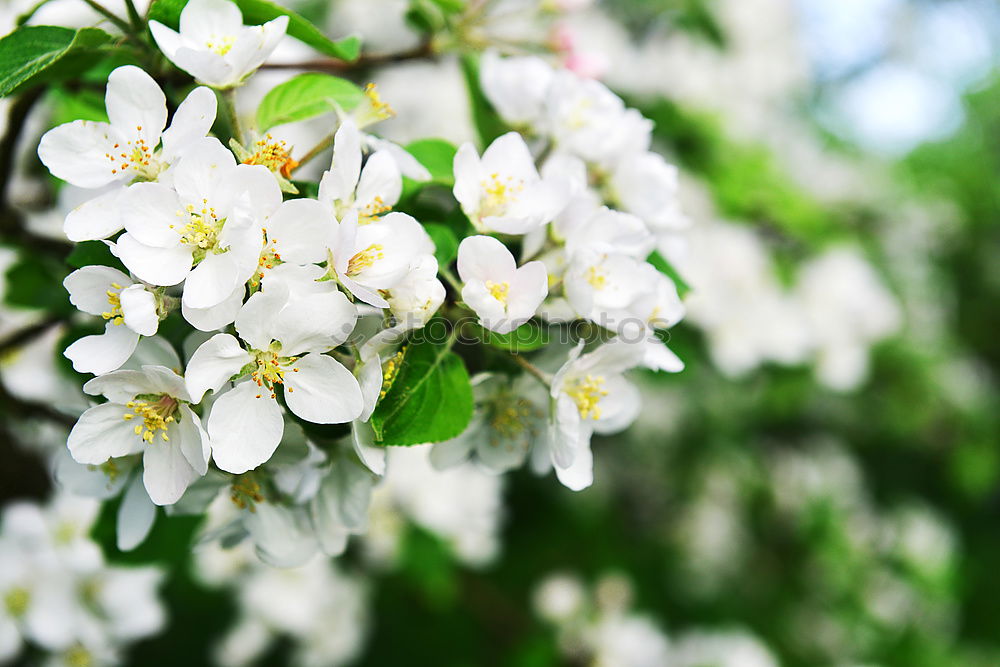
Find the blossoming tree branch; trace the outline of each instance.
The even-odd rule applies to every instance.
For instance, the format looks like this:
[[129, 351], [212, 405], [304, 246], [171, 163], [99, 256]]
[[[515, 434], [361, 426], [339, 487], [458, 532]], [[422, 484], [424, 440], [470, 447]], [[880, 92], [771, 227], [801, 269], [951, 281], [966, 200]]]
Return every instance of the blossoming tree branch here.
[[[452, 31], [396, 58], [460, 56], [481, 141], [457, 146], [430, 137], [402, 146], [379, 137], [379, 125], [395, 114], [365, 74], [378, 57], [362, 55], [356, 37], [333, 41], [306, 20], [269, 0], [156, 0], [144, 17], [133, 6], [121, 17], [88, 0], [108, 24], [76, 31], [48, 26], [21, 27], [0, 42], [0, 89], [23, 115], [52, 81], [103, 88], [105, 109], [50, 127], [36, 153], [63, 190], [78, 193], [63, 224], [77, 268], [63, 281], [69, 300], [98, 330], [75, 340], [65, 350], [93, 403], [71, 430], [66, 446], [79, 469], [64, 477], [107, 498], [124, 494], [118, 518], [118, 545], [133, 548], [151, 531], [159, 505], [174, 513], [201, 514], [216, 497], [228, 495], [234, 505], [231, 522], [210, 536], [230, 544], [251, 539], [263, 561], [282, 566], [302, 564], [318, 551], [339, 555], [351, 534], [364, 531], [367, 500], [392, 447], [432, 446], [432, 464], [443, 469], [470, 460], [497, 474], [527, 465], [577, 491], [593, 483], [592, 434], [624, 430], [643, 408], [627, 374], [636, 367], [677, 373], [684, 365], [666, 346], [667, 330], [683, 317], [683, 283], [658, 251], [688, 224], [676, 201], [677, 171], [651, 148], [652, 123], [601, 84], [498, 40], [485, 47], [476, 28], [488, 3], [437, 3], [437, 18]], [[263, 96], [250, 123], [238, 111], [241, 91], [285, 37], [300, 40], [323, 55]], [[327, 134], [317, 145], [290, 145], [269, 131], [311, 118], [328, 120]]]

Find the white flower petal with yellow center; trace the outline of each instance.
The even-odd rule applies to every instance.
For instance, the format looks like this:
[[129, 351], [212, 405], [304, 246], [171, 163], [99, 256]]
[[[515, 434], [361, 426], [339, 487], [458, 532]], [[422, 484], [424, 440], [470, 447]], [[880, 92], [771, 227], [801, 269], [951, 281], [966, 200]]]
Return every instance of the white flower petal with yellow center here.
[[552, 463], [561, 482], [570, 489], [580, 490], [589, 486], [593, 480], [593, 458], [590, 447], [592, 433], [612, 433], [625, 429], [640, 412], [640, 396], [638, 390], [623, 378], [624, 372], [641, 364], [645, 353], [643, 345], [615, 338], [589, 353], [581, 356], [583, 345], [582, 341], [571, 353], [568, 360], [554, 376], [551, 386], [552, 407], [550, 411], [549, 440], [547, 444]]
[[643, 219], [652, 229], [660, 231], [680, 231], [690, 226], [690, 220], [682, 213], [678, 199], [678, 170], [657, 153], [645, 152], [624, 157], [615, 166], [609, 180], [610, 196], [622, 209]]
[[90, 465], [101, 465], [110, 459], [139, 453], [143, 454], [143, 480], [150, 499], [158, 505], [172, 504], [177, 501], [192, 482], [207, 471], [210, 449], [207, 436], [198, 417], [189, 407], [190, 398], [183, 379], [171, 370], [158, 366], [144, 366], [141, 371], [127, 370], [114, 371], [93, 379], [84, 385], [84, 391], [92, 395], [103, 394], [109, 402], [91, 408], [83, 413], [69, 435], [68, 446], [70, 453], [77, 462]]
[[232, 154], [215, 139], [203, 139], [174, 167], [173, 188], [157, 183], [136, 184], [123, 195], [122, 204], [131, 212], [125, 224], [127, 232], [118, 239], [117, 253], [127, 267], [145, 282], [167, 286], [185, 281], [182, 303], [189, 309], [208, 309], [231, 301], [239, 287], [248, 281], [257, 269], [267, 223], [282, 201], [280, 189], [272, 174], [263, 166], [236, 165]]
[[99, 375], [117, 369], [129, 358], [136, 347], [140, 336], [153, 336], [158, 329], [159, 319], [157, 297], [142, 284], [135, 283], [129, 276], [113, 268], [104, 266], [87, 266], [71, 273], [64, 281], [71, 303], [84, 312], [101, 317], [107, 321], [105, 333], [81, 338], [66, 349], [65, 354], [73, 363], [75, 370]]
[[455, 180], [453, 193], [473, 225], [481, 232], [498, 232], [508, 234], [525, 234], [549, 222], [557, 216], [567, 203], [569, 196], [569, 184], [561, 180], [542, 179], [539, 175], [530, 152], [521, 135], [515, 132], [510, 132], [498, 138], [486, 149], [481, 158], [471, 143], [462, 144], [456, 153], [453, 164]]
[[649, 327], [647, 307], [650, 299], [655, 296], [661, 274], [651, 265], [626, 254], [606, 254], [593, 251], [588, 249], [577, 253], [567, 269], [563, 279], [564, 290], [570, 305], [581, 316], [609, 330], [621, 333], [628, 332], [637, 336]]
[[276, 281], [249, 298], [235, 321], [236, 330], [246, 346], [230, 334], [218, 334], [201, 345], [192, 356], [187, 368], [187, 385], [192, 396], [200, 399], [207, 390], [219, 391], [228, 381], [248, 378], [217, 398], [207, 421], [216, 463], [221, 469], [237, 474], [255, 468], [269, 459], [279, 444], [284, 429], [281, 409], [276, 400], [278, 388], [282, 386], [286, 405], [295, 415], [315, 423], [346, 423], [357, 417], [362, 409], [361, 391], [353, 374], [332, 358], [323, 353], [344, 342], [353, 330], [357, 311], [342, 293], [335, 291], [307, 295], [291, 301], [287, 285]]
[[181, 12], [179, 33], [156, 21], [150, 21], [149, 26], [157, 45], [168, 59], [202, 83], [215, 88], [224, 89], [239, 85], [268, 58], [285, 35], [289, 20], [288, 16], [281, 16], [259, 26], [244, 26], [242, 14], [236, 4], [227, 0], [190, 0]]
[[335, 135], [334, 148], [331, 168], [322, 175], [319, 188], [318, 199], [337, 219], [342, 219], [351, 210], [356, 211], [361, 223], [366, 223], [391, 210], [398, 200], [402, 189], [402, 176], [397, 161], [388, 150], [378, 150], [371, 155], [362, 168], [362, 135], [352, 119], [344, 118]]
[[435, 313], [444, 301], [446, 294], [444, 286], [437, 277], [438, 263], [433, 255], [429, 254], [418, 257], [411, 265], [411, 269], [405, 278], [389, 290], [387, 299], [394, 317], [406, 329], [423, 327]]
[[39, 157], [53, 175], [75, 186], [92, 189], [118, 184], [114, 188], [80, 205], [67, 215], [64, 230], [71, 241], [95, 240], [108, 237], [123, 228], [123, 219], [118, 200], [125, 186], [135, 181], [156, 181], [198, 139], [205, 137], [214, 122], [217, 109], [215, 95], [206, 88], [196, 88], [177, 109], [170, 127], [165, 131], [167, 112], [165, 96], [154, 80], [145, 72], [135, 66], [122, 66], [109, 75], [106, 98], [109, 123], [79, 120], [56, 127], [42, 137], [38, 150]]
[[482, 326], [502, 334], [510, 332], [532, 317], [548, 293], [548, 280], [545, 265], [537, 261], [529, 262], [518, 269], [513, 256], [504, 244], [491, 236], [472, 236], [463, 240], [459, 247], [457, 264], [459, 275], [464, 284], [461, 297], [476, 313]]
[[419, 258], [433, 254], [434, 244], [421, 224], [407, 214], [396, 212], [390, 213], [368, 224], [359, 224], [356, 212], [350, 211], [338, 225], [330, 243], [328, 265], [332, 266], [334, 275], [346, 289], [359, 299], [370, 305], [381, 308], [389, 307], [388, 301], [380, 294], [380, 290], [390, 290], [406, 278]]

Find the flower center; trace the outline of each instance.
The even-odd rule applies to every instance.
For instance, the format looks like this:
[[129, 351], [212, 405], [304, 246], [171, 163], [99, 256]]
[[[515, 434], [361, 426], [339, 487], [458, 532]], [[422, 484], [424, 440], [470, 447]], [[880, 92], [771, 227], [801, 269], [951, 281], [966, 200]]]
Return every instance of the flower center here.
[[277, 239], [268, 237], [266, 227], [263, 231], [264, 239], [264, 245], [259, 257], [258, 264], [258, 270], [251, 278], [252, 287], [256, 287], [265, 276], [264, 272], [283, 262], [276, 248]]
[[142, 418], [142, 423], [137, 423], [134, 428], [134, 433], [140, 436], [147, 444], [152, 444], [154, 437], [158, 432], [163, 441], [170, 441], [167, 433], [169, 424], [175, 422], [174, 415], [178, 406], [178, 400], [166, 394], [157, 396], [149, 397], [149, 400], [140, 400], [140, 396], [124, 405], [133, 411], [122, 416], [125, 421], [131, 421], [137, 417]]
[[124, 322], [121, 308], [120, 297], [121, 285], [117, 283], [112, 283], [111, 286], [114, 289], [106, 291], [107, 300], [111, 307], [110, 310], [102, 313], [103, 319], [112, 321], [116, 325], [120, 325]]
[[214, 38], [206, 42], [206, 47], [211, 51], [221, 56], [224, 56], [230, 52], [236, 40], [235, 36], [215, 36]]
[[527, 448], [528, 442], [535, 432], [533, 425], [541, 416], [540, 412], [528, 401], [506, 392], [498, 396], [491, 410], [489, 422], [491, 429], [490, 445], [495, 447], [502, 446], [509, 448]]
[[354, 112], [355, 121], [359, 128], [365, 127], [374, 123], [394, 117], [396, 113], [391, 106], [382, 100], [374, 83], [368, 83], [364, 90], [365, 98]]
[[[154, 155], [153, 146], [152, 148], [140, 134], [133, 140], [128, 140], [124, 146], [118, 143], [114, 144], [112, 151], [105, 153], [105, 158], [109, 160], [113, 175], [130, 171], [136, 174], [137, 180], [154, 181], [162, 170], [162, 166]], [[136, 126], [136, 131], [141, 134], [142, 126]]]
[[505, 281], [498, 283], [488, 280], [484, 283], [492, 297], [502, 304], [507, 304], [509, 288], [510, 287], [509, 282]]
[[18, 618], [24, 615], [28, 608], [30, 601], [30, 594], [28, 590], [24, 588], [16, 587], [9, 590], [4, 596], [4, 604], [10, 616]]
[[601, 268], [596, 266], [592, 266], [587, 269], [585, 276], [588, 283], [596, 290], [601, 290], [606, 286], [607, 280], [607, 272]]
[[607, 395], [608, 391], [603, 388], [605, 382], [603, 376], [593, 376], [588, 374], [583, 378], [577, 379], [566, 392], [575, 402], [581, 417], [585, 419], [590, 418], [596, 420], [601, 418], [601, 410], [599, 404], [601, 398]]
[[516, 181], [510, 176], [502, 179], [498, 173], [492, 173], [489, 178], [480, 182], [484, 195], [480, 208], [480, 217], [489, 217], [503, 215], [510, 204], [514, 202], [523, 188], [523, 184], [521, 180]]
[[350, 258], [346, 272], [348, 276], [354, 276], [358, 274], [362, 271], [371, 267], [375, 262], [384, 258], [384, 247], [380, 244], [375, 243], [370, 245], [364, 250], [356, 254]]
[[63, 657], [65, 664], [69, 667], [92, 667], [95, 663], [92, 654], [86, 648], [81, 645], [75, 645], [66, 651]]
[[402, 363], [405, 352], [405, 346], [386, 362], [383, 369], [383, 383], [379, 399], [383, 399], [391, 387], [398, 373]]
[[[252, 379], [259, 387], [268, 391], [271, 399], [275, 398], [274, 385], [284, 383], [284, 379], [290, 365], [297, 361], [297, 358], [287, 358], [281, 357], [273, 350], [262, 351], [252, 350], [253, 360], [251, 364], [253, 369], [250, 374]], [[256, 394], [256, 398], [262, 398], [264, 393]], [[292, 372], [298, 372], [298, 368], [292, 368]], [[287, 391], [294, 391], [290, 386]]]
[[382, 214], [392, 210], [392, 206], [385, 203], [381, 196], [376, 196], [359, 211], [359, 225], [369, 224], [374, 221]]
[[261, 165], [287, 179], [291, 178], [292, 171], [300, 164], [292, 159], [290, 150], [285, 141], [275, 140], [270, 133], [263, 138], [257, 141], [254, 145], [255, 152], [248, 158], [244, 160], [242, 164], [253, 165]]
[[[217, 252], [218, 239], [224, 220], [219, 218], [214, 208], [209, 206], [207, 199], [203, 199], [201, 208], [196, 208], [193, 204], [188, 204], [183, 211], [178, 211], [177, 216], [181, 219], [186, 221], [178, 230], [181, 242], [194, 248], [196, 261], [203, 260], [208, 251]], [[177, 229], [176, 225], [170, 225], [170, 229]]]

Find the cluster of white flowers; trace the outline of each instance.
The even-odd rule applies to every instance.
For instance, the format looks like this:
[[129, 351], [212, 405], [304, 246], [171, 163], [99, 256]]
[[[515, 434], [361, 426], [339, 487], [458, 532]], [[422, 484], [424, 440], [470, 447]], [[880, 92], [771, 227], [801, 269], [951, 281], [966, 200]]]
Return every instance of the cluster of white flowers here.
[[239, 667], [256, 663], [280, 638], [291, 640], [295, 648], [291, 664], [303, 667], [334, 667], [351, 662], [360, 653], [368, 624], [368, 606], [366, 586], [363, 579], [355, 574], [345, 574], [327, 559], [315, 558], [296, 568], [277, 569], [260, 564], [246, 547], [225, 550], [216, 544], [206, 544], [195, 552], [195, 574], [206, 585], [217, 588], [231, 588], [235, 593], [239, 613], [236, 623], [218, 643], [213, 652], [213, 662], [220, 667]]
[[562, 655], [575, 663], [627, 667], [776, 667], [777, 661], [766, 646], [750, 634], [740, 630], [711, 631], [693, 630], [680, 633], [673, 637], [668, 636], [651, 617], [632, 611], [633, 595], [631, 583], [621, 575], [605, 575], [589, 590], [578, 577], [566, 574], [553, 574], [544, 579], [536, 588], [534, 601], [537, 614], [556, 628], [559, 649]]
[[4, 508], [0, 525], [0, 664], [11, 664], [28, 646], [44, 653], [44, 665], [119, 665], [127, 645], [158, 633], [165, 625], [165, 610], [158, 597], [158, 589], [165, 573], [158, 567], [131, 568], [107, 565], [98, 545], [88, 537], [100, 507], [96, 501], [60, 494], [46, 506], [25, 502], [13, 503]]
[[690, 280], [693, 291], [686, 303], [689, 321], [705, 331], [713, 361], [727, 376], [738, 377], [766, 362], [788, 365], [815, 362], [817, 379], [825, 386], [841, 391], [852, 390], [861, 384], [868, 375], [869, 347], [899, 331], [902, 315], [898, 302], [860, 251], [850, 246], [834, 247], [804, 262], [797, 270], [794, 284], [788, 288], [780, 283], [771, 253], [759, 234], [749, 227], [720, 222], [696, 224], [688, 236], [687, 254], [675, 256], [684, 276]]
[[[445, 277], [454, 291], [446, 313], [458, 333], [463, 309], [495, 334], [510, 334], [530, 320], [588, 323], [590, 343], [549, 347], [536, 366], [517, 353], [524, 377], [489, 372], [474, 377], [475, 412], [461, 436], [438, 445], [430, 459], [438, 470], [472, 460], [491, 472], [504, 472], [529, 460], [539, 474], [554, 467], [561, 482], [577, 491], [593, 483], [592, 434], [624, 430], [640, 411], [638, 391], [623, 377], [633, 367], [679, 372], [684, 366], [657, 335], [681, 319], [684, 309], [673, 281], [647, 261], [660, 239], [687, 225], [676, 204], [677, 171], [650, 149], [652, 124], [601, 84], [531, 58], [503, 58], [491, 52], [482, 61], [482, 88], [503, 119], [518, 130], [500, 136], [480, 155], [470, 142], [459, 146], [453, 160], [454, 198], [475, 232], [459, 240], [455, 275], [435, 258], [436, 246], [422, 223], [395, 208], [404, 192], [404, 177], [427, 181], [431, 174], [409, 152], [364, 130], [393, 114], [371, 85], [353, 113], [337, 108], [331, 163], [308, 198], [290, 181], [299, 165], [287, 145], [266, 135], [247, 149], [237, 118], [229, 148], [211, 134], [220, 102], [245, 83], [282, 40], [288, 17], [260, 26], [244, 26], [238, 7], [227, 0], [191, 0], [181, 13], [179, 33], [153, 21], [152, 32], [164, 55], [199, 82], [168, 120], [167, 97], [151, 76], [136, 66], [121, 66], [109, 76], [106, 98], [108, 122], [76, 121], [49, 130], [37, 152], [52, 174], [89, 195], [65, 216], [64, 233], [73, 242], [104, 242], [127, 272], [104, 265], [84, 266], [63, 282], [79, 311], [105, 320], [104, 334], [81, 337], [64, 351], [78, 372], [96, 375], [82, 389], [100, 402], [86, 410], [68, 436], [68, 451], [83, 468], [62, 474], [71, 487], [107, 497], [126, 489], [119, 518], [119, 547], [132, 548], [146, 537], [161, 505], [173, 512], [202, 512], [215, 496], [232, 499], [232, 515], [220, 531], [252, 539], [261, 558], [274, 565], [301, 566], [317, 551], [339, 555], [351, 534], [364, 532], [372, 488], [387, 466], [385, 447], [375, 447], [369, 420], [403, 364], [409, 333], [424, 327], [446, 301]], [[422, 521], [456, 536], [458, 553], [486, 561], [495, 551], [496, 490], [483, 496], [491, 519], [470, 542], [399, 482], [394, 497]], [[319, 446], [301, 425], [349, 425], [346, 438]], [[189, 326], [181, 353], [157, 333], [166, 319]]]

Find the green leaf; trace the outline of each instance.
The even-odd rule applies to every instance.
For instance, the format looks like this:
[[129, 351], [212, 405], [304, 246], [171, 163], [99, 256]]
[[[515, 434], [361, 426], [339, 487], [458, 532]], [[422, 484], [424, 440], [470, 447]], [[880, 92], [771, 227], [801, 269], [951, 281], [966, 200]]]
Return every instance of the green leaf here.
[[[389, 389], [377, 406], [370, 420], [377, 444], [385, 446], [405, 446], [449, 440], [462, 433], [471, 419], [473, 408], [473, 395], [469, 377], [463, 362], [446, 344], [423, 340], [409, 343], [405, 348], [397, 373]], [[424, 329], [431, 332], [435, 327]]]
[[418, 160], [431, 174], [431, 182], [436, 183], [450, 187], [454, 185], [453, 161], [457, 150], [453, 144], [441, 139], [423, 139], [410, 143], [405, 149]]
[[502, 334], [480, 327], [482, 341], [495, 347], [505, 350], [518, 353], [536, 350], [548, 344], [550, 340], [549, 331], [533, 319], [507, 334]]
[[348, 111], [356, 107], [363, 97], [363, 92], [354, 83], [338, 77], [321, 73], [305, 73], [277, 86], [267, 93], [258, 108], [256, 118], [259, 131], [263, 132], [277, 125], [304, 120], [336, 109], [338, 105], [343, 110]]
[[97, 48], [111, 40], [110, 35], [97, 28], [84, 28], [78, 31], [55, 26], [32, 26], [20, 28], [0, 40], [0, 97], [7, 96], [16, 91], [20, 91], [30, 86], [59, 78], [67, 78], [77, 75], [92, 65], [98, 55]]
[[464, 55], [461, 61], [462, 69], [464, 75], [474, 122], [481, 146], [485, 147], [509, 129], [490, 104], [483, 93], [479, 81], [479, 61], [474, 55]]
[[671, 263], [666, 260], [658, 251], [654, 251], [647, 259], [650, 264], [673, 281], [677, 289], [679, 296], [683, 298], [691, 289], [690, 285], [685, 281]]
[[109, 247], [101, 241], [85, 241], [77, 244], [67, 258], [67, 263], [74, 268], [81, 268], [85, 266], [98, 265], [112, 267], [127, 273], [123, 265], [111, 252]]
[[[352, 36], [336, 41], [332, 40], [325, 35], [309, 21], [296, 13], [276, 3], [266, 0], [234, 0], [242, 13], [245, 25], [260, 25], [283, 15], [289, 17], [288, 34], [326, 55], [349, 62], [356, 60], [360, 53], [361, 42], [358, 37]], [[150, 9], [149, 19], [158, 21], [174, 29], [178, 27], [180, 12], [187, 5], [187, 0], [156, 0]]]
[[434, 254], [440, 267], [445, 267], [449, 266], [456, 256], [459, 242], [455, 234], [452, 229], [445, 225], [437, 223], [425, 223], [424, 227], [435, 244], [435, 249]]
[[72, 92], [60, 89], [51, 92], [52, 109], [51, 124], [56, 126], [78, 120], [107, 122], [108, 118], [105, 107], [104, 95], [94, 90], [84, 89]]

